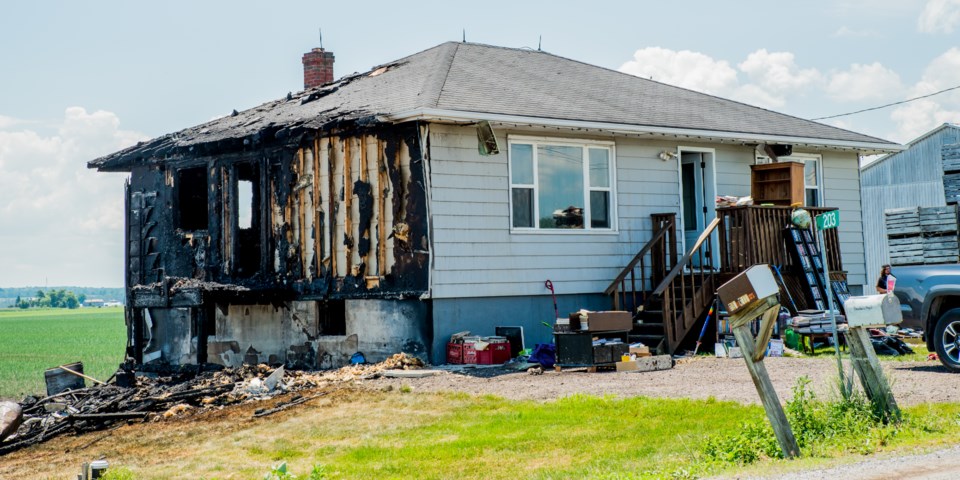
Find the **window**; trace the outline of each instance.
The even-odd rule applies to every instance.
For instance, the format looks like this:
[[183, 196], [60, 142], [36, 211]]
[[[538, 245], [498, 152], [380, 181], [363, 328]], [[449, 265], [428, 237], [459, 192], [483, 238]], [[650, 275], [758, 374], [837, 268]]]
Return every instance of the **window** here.
[[613, 145], [609, 142], [573, 142], [544, 139], [521, 139], [510, 139], [509, 148], [512, 228], [518, 229], [563, 230], [613, 230]]
[[819, 167], [820, 161], [819, 157], [801, 157], [797, 159], [804, 161], [804, 174], [805, 206], [822, 206], [820, 191], [820, 169]]
[[177, 227], [186, 231], [206, 230], [208, 226], [208, 209], [207, 186], [206, 167], [179, 170], [177, 177]]
[[233, 213], [232, 217], [236, 235], [233, 263], [236, 274], [242, 277], [251, 277], [259, 271], [261, 264], [262, 257], [260, 209], [261, 204], [260, 185], [260, 175], [258, 165], [251, 163], [240, 163], [234, 166], [235, 175], [234, 192], [236, 198], [232, 203]]

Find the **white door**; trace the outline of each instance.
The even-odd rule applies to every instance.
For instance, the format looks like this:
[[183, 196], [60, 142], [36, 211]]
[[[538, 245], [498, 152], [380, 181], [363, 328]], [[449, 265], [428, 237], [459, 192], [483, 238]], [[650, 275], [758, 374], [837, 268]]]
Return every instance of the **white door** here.
[[[680, 160], [681, 212], [683, 231], [684, 252], [692, 248], [700, 235], [716, 215], [715, 206], [715, 185], [714, 154], [712, 150], [700, 149], [689, 149], [681, 147]], [[693, 265], [701, 266], [700, 257], [696, 254]]]

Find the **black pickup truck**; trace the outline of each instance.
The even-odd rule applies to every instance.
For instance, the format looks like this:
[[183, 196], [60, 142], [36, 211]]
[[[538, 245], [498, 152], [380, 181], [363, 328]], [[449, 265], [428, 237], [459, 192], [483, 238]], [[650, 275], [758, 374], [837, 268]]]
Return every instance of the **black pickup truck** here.
[[960, 372], [960, 263], [939, 265], [905, 266], [893, 267], [892, 274], [897, 278], [894, 291], [900, 302], [904, 320], [901, 327], [923, 328], [928, 351], [937, 353], [941, 362], [951, 371]]

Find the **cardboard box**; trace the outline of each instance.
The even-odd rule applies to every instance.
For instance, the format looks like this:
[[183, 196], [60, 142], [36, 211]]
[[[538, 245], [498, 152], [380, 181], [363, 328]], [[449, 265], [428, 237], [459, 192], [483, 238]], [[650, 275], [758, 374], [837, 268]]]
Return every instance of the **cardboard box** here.
[[569, 317], [571, 328], [575, 330], [595, 332], [604, 331], [628, 331], [633, 329], [633, 320], [631, 314], [626, 311], [589, 311], [585, 322], [581, 317], [581, 312], [577, 312], [571, 313]]
[[616, 364], [616, 371], [620, 372], [621, 371], [634, 371], [640, 369], [636, 361], [617, 361]]
[[732, 314], [756, 301], [778, 293], [779, 288], [768, 265], [762, 264], [752, 266], [718, 288], [717, 293], [728, 313]]
[[649, 347], [644, 345], [639, 347], [630, 347], [628, 353], [633, 354], [639, 356], [643, 356], [650, 355], [650, 351]]

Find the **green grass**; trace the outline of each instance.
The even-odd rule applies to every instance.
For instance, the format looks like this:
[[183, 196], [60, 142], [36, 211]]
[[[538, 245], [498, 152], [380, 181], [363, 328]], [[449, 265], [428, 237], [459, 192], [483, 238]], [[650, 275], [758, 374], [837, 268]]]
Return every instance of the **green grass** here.
[[123, 361], [125, 344], [125, 330], [122, 307], [109, 308], [68, 309], [0, 309], [0, 398], [9, 398], [17, 400], [28, 394], [41, 395], [45, 394], [44, 369], [77, 361], [83, 361], [85, 374], [104, 381], [116, 371], [118, 365]]
[[[244, 451], [248, 460], [266, 466], [288, 461], [292, 471], [302, 475], [319, 465], [328, 478], [486, 478], [564, 479], [571, 478], [631, 479], [650, 478], [695, 478], [720, 474], [734, 474], [747, 466], [735, 461], [718, 461], [706, 452], [711, 439], [741, 435], [745, 424], [768, 429], [762, 407], [710, 400], [596, 397], [580, 395], [545, 403], [507, 400], [491, 396], [475, 397], [463, 394], [424, 395], [395, 393], [389, 396], [405, 395], [412, 400], [378, 402], [380, 408], [403, 402], [405, 414], [387, 416], [384, 423], [344, 419], [311, 430], [286, 432], [282, 437], [260, 442], [257, 448]], [[892, 450], [950, 444], [960, 429], [960, 404], [940, 404], [906, 408], [905, 422], [851, 435], [813, 439], [805, 446], [803, 463], [760, 455], [748, 468], [766, 474], [824, 463], [828, 459]], [[265, 470], [245, 466], [237, 471], [243, 478], [261, 478]], [[356, 405], [360, 417], [369, 406]]]
[[[900, 355], [877, 355], [878, 359], [882, 361], [917, 362], [926, 362], [929, 353], [926, 348], [926, 344], [907, 344], [914, 350], [914, 354]], [[814, 356], [835, 356], [835, 348], [831, 345], [829, 346], [821, 346], [814, 349]], [[841, 347], [841, 358], [848, 359], [850, 355], [849, 348]], [[933, 365], [939, 362], [933, 361]]]

